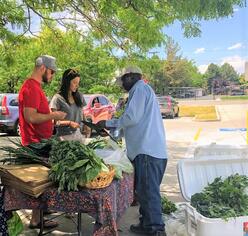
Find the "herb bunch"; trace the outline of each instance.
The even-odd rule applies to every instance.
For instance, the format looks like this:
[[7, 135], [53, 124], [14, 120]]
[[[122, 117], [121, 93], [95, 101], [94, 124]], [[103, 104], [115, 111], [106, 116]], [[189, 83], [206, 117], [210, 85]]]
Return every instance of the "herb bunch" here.
[[161, 199], [162, 208], [162, 212], [165, 214], [169, 214], [176, 211], [177, 209], [176, 205], [165, 196], [162, 196]]
[[78, 185], [84, 185], [94, 179], [98, 175], [100, 171], [108, 171], [108, 167], [104, 164], [103, 160], [96, 156], [94, 150], [78, 141], [61, 141], [56, 144], [58, 145], [53, 145], [51, 150], [49, 154], [49, 162], [52, 166], [49, 172], [49, 177], [53, 182], [57, 182], [59, 185], [59, 191], [64, 190], [73, 191], [78, 190]]
[[205, 187], [201, 193], [194, 194], [191, 198], [191, 205], [196, 208], [197, 211], [206, 217], [213, 218], [221, 218], [226, 220], [229, 217], [235, 217], [248, 215], [248, 196], [246, 192], [248, 187], [248, 177], [243, 175], [236, 174], [230, 176], [224, 180], [221, 179], [221, 177], [215, 178], [214, 182]]

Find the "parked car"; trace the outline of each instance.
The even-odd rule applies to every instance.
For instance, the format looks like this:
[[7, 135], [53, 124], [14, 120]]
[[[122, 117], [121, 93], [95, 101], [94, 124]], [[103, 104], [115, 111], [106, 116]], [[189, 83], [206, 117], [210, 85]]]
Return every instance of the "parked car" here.
[[18, 98], [18, 94], [13, 94], [8, 93], [4, 94], [0, 94], [0, 131], [3, 132], [11, 133], [15, 134], [20, 135], [19, 121], [19, 117]]
[[237, 89], [233, 89], [231, 92], [231, 96], [240, 96], [245, 95], [245, 92], [242, 90]]
[[174, 117], [178, 117], [179, 113], [179, 108], [178, 103], [173, 97], [169, 96], [157, 96], [158, 102], [159, 102], [160, 110], [163, 118], [164, 117], [168, 117], [173, 119]]
[[104, 120], [108, 120], [112, 118], [115, 111], [115, 107], [111, 102], [105, 95], [99, 94], [94, 94], [90, 95], [84, 95], [84, 98], [86, 102], [86, 104], [83, 108], [83, 112], [86, 119], [91, 122], [93, 123], [97, 123], [99, 121]]

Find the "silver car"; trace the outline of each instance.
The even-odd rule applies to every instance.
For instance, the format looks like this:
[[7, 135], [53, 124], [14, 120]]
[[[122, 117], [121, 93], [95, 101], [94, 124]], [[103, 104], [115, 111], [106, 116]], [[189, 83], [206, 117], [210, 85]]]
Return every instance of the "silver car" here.
[[19, 120], [19, 115], [18, 98], [18, 94], [4, 93], [6, 94], [0, 94], [0, 132], [4, 132], [9, 133], [20, 135]]

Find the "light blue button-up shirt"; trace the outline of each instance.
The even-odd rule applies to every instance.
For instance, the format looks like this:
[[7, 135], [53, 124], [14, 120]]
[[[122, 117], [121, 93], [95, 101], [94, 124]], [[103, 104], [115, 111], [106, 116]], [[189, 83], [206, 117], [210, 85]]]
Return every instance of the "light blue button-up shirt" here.
[[122, 116], [118, 119], [114, 119], [106, 121], [106, 126], [110, 128], [114, 128], [123, 129], [126, 143], [127, 151], [127, 155], [132, 162], [138, 154], [146, 154], [152, 156], [156, 158], [165, 159], [167, 158], [166, 151], [165, 133], [162, 118], [160, 111], [158, 102], [155, 94], [151, 87], [142, 80], [137, 81], [129, 92], [128, 102], [127, 102], [125, 110]]

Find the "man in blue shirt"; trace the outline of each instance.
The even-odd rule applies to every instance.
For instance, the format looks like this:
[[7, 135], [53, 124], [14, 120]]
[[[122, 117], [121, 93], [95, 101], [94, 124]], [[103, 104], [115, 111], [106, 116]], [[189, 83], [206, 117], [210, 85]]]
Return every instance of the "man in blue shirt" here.
[[158, 103], [154, 92], [152, 88], [142, 80], [142, 73], [140, 68], [134, 66], [130, 66], [124, 69], [117, 81], [129, 94], [128, 100], [123, 115], [118, 119], [114, 119], [106, 121], [101, 121], [97, 123], [99, 129], [105, 128], [109, 129], [114, 128], [119, 129], [123, 129], [124, 133], [127, 150], [127, 155], [134, 164], [135, 172], [135, 188], [140, 206], [139, 211], [141, 215], [139, 224], [130, 226], [130, 230], [134, 233], [144, 235], [166, 236], [164, 224], [162, 217], [162, 213], [160, 189], [160, 185], [166, 168], [167, 160], [165, 141], [165, 135], [163, 123]]

